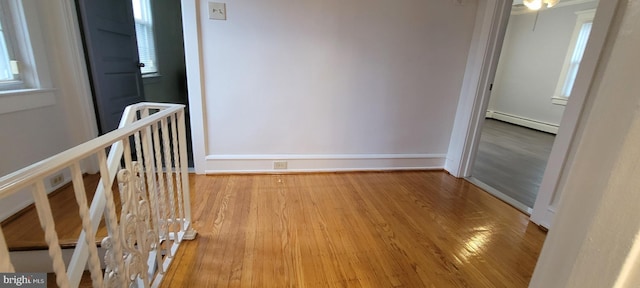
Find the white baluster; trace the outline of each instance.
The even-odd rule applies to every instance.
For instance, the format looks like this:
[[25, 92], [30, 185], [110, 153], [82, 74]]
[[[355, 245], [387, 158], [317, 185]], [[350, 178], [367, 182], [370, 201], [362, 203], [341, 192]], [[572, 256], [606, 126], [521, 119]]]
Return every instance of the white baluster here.
[[184, 239], [189, 240], [195, 239], [197, 232], [193, 229], [191, 217], [190, 192], [188, 174], [188, 169], [187, 171], [188, 164], [187, 160], [185, 116], [184, 108], [178, 112], [178, 130], [179, 142], [180, 160], [182, 184], [183, 195], [184, 199], [183, 198], [185, 213], [185, 220], [189, 223], [189, 227], [187, 231], [184, 236]]
[[174, 189], [173, 172], [171, 153], [171, 148], [169, 138], [169, 131], [166, 118], [161, 119], [162, 139], [163, 137], [164, 161], [165, 165], [164, 166], [165, 174], [167, 181], [168, 194], [169, 204], [170, 209], [169, 209], [171, 220], [170, 230], [172, 231], [174, 241], [178, 241], [179, 224], [176, 218]]
[[[151, 217], [154, 231], [155, 231], [159, 242], [160, 229], [158, 205], [156, 190], [155, 173], [153, 173], [153, 159], [150, 142], [151, 142], [151, 129], [147, 126], [141, 133], [143, 152], [145, 163], [145, 168], [146, 172], [145, 177], [147, 181], [147, 189], [151, 205], [153, 217]], [[162, 262], [162, 257], [161, 253], [156, 253], [156, 263], [161, 274], [164, 273]], [[157, 245], [159, 249], [161, 244]]]
[[32, 192], [40, 224], [45, 234], [45, 240], [49, 247], [48, 251], [50, 256], [53, 261], [53, 269], [56, 275], [56, 282], [59, 287], [69, 287], [69, 283], [64, 262], [62, 258], [62, 252], [59, 243], [57, 234], [54, 223], [50, 205], [42, 180], [36, 182], [35, 188]]
[[125, 169], [126, 169], [130, 171], [132, 170], [132, 157], [130, 141], [130, 137], [127, 137], [122, 140], [123, 146], [123, 150], [124, 165]]
[[[89, 211], [92, 223], [92, 227], [93, 231], [97, 231], [100, 223], [105, 216], [104, 212], [106, 204], [105, 189], [104, 187], [108, 187], [109, 192], [111, 189], [111, 185], [119, 168], [123, 151], [122, 142], [114, 142], [110, 149], [107, 163], [109, 166], [110, 179], [100, 179], [98, 186], [95, 191], [94, 197], [90, 205]], [[69, 276], [70, 285], [74, 287], [79, 285], [84, 269], [86, 263], [89, 258], [89, 247], [96, 244], [86, 245], [86, 238], [87, 236], [83, 229], [78, 240], [77, 245], [73, 255], [69, 263], [69, 268], [67, 272]], [[103, 153], [101, 148], [97, 153]], [[91, 160], [97, 163], [97, 160]], [[93, 155], [98, 156], [95, 153]]]
[[152, 129], [153, 140], [155, 155], [155, 166], [159, 188], [158, 200], [160, 215], [160, 221], [161, 228], [160, 233], [160, 237], [164, 239], [165, 244], [161, 244], [162, 249], [160, 250], [166, 249], [165, 255], [171, 256], [168, 233], [167, 222], [167, 217], [166, 192], [162, 169], [162, 161], [160, 144], [159, 137], [159, 130], [158, 123], [156, 122], [151, 125]]
[[16, 271], [15, 270], [11, 262], [7, 245], [2, 230], [1, 226], [0, 229], [0, 272], [7, 273], [7, 272], [11, 273]]
[[106, 265], [104, 281], [107, 283], [103, 284], [108, 287], [124, 287], [124, 266], [121, 259], [122, 251], [120, 240], [120, 232], [118, 228], [117, 217], [113, 195], [106, 158], [104, 153], [97, 153], [98, 155], [101, 177], [103, 185], [106, 202], [105, 209], [105, 221], [109, 236], [103, 239], [102, 242], [103, 247], [107, 249], [105, 260]]
[[[157, 197], [158, 183], [156, 178], [155, 167], [155, 161], [153, 149], [152, 130], [151, 123], [145, 129], [141, 131], [141, 137], [143, 137], [143, 151], [145, 159], [145, 177], [149, 183], [147, 189], [149, 194], [153, 193], [155, 194], [154, 199], [159, 198]], [[156, 201], [151, 201], [156, 215], [153, 219], [160, 220], [160, 211], [157, 199]], [[141, 113], [142, 119], [146, 118], [150, 116], [150, 110], [148, 107], [144, 107]], [[158, 222], [156, 228], [160, 236], [162, 235], [160, 222]]]
[[134, 135], [134, 143], [136, 155], [136, 161], [139, 163], [144, 163], [144, 162], [141, 145], [140, 136], [141, 131], [136, 131]]
[[79, 162], [75, 162], [71, 167], [72, 180], [77, 204], [79, 208], [79, 212], [82, 222], [82, 228], [86, 234], [85, 241], [89, 251], [89, 260], [88, 264], [91, 275], [93, 286], [97, 288], [103, 286], [103, 282], [101, 266], [95, 239], [95, 232], [92, 226], [91, 218], [87, 204], [87, 199], [81, 170]]
[[178, 142], [177, 143], [178, 136], [178, 132], [176, 124], [177, 120], [177, 115], [172, 113], [170, 122], [171, 124], [171, 136], [173, 148], [172, 151], [173, 160], [174, 160], [173, 164], [176, 182], [178, 208], [180, 231], [183, 232], [185, 231], [184, 222], [184, 215], [182, 189], [182, 177], [180, 162], [180, 156]]

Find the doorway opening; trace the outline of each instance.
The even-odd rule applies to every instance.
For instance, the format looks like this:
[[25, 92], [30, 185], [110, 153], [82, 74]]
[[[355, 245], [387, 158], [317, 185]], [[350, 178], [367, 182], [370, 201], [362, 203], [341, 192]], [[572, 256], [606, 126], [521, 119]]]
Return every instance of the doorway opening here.
[[598, 1], [566, 2], [562, 5], [538, 11], [530, 11], [519, 2], [515, 1], [510, 15], [485, 117], [481, 130], [477, 153], [472, 167], [470, 181], [518, 209], [528, 214], [532, 212], [554, 142], [571, 89], [574, 84], [580, 62], [585, 49]]
[[116, 129], [125, 106], [141, 101], [186, 104], [187, 146], [189, 167], [193, 167], [193, 161], [187, 85], [181, 6], [181, 1], [119, 0], [76, 0], [76, 5], [93, 97], [96, 117], [101, 135]]

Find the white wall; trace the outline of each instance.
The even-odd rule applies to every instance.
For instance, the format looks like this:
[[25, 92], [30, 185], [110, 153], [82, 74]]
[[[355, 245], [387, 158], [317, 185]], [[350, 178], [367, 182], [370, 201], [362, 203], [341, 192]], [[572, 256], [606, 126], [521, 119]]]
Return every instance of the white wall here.
[[[73, 53], [79, 52], [81, 48], [67, 29], [74, 26], [75, 17], [69, 17], [74, 4], [69, 0], [41, 1], [36, 5], [31, 1], [24, 10], [38, 17], [30, 19], [37, 19], [38, 31], [42, 36], [33, 44], [42, 47], [46, 47], [41, 60], [47, 63], [46, 75], [51, 81], [45, 88], [53, 88], [53, 104], [33, 109], [23, 110], [0, 114], [0, 177], [63, 151], [94, 137], [96, 132], [92, 109], [86, 109], [86, 105], [91, 108], [90, 92], [83, 58]], [[23, 193], [0, 200], [0, 220], [4, 219], [32, 202], [31, 193]], [[5, 99], [0, 94], [0, 105], [6, 105]]]
[[[510, 16], [503, 48], [496, 75], [488, 109], [499, 113], [496, 118], [506, 121], [518, 121], [508, 117], [524, 118], [534, 123], [516, 123], [522, 125], [536, 125], [535, 122], [540, 122], [538, 126], [531, 127], [550, 132], [557, 132], [565, 106], [552, 104], [551, 100], [557, 85], [576, 21], [575, 12], [595, 8], [597, 3], [591, 3], [559, 7], [541, 11], [533, 31], [536, 13], [516, 14]], [[499, 116], [507, 117], [503, 119]]]
[[[0, 175], [3, 176], [60, 152], [69, 146], [66, 128], [64, 124], [65, 120], [60, 111], [60, 101], [54, 105], [30, 110], [14, 112], [0, 115], [0, 150], [2, 161], [0, 161]], [[11, 215], [32, 202], [31, 194], [27, 193], [23, 193], [0, 200], [0, 221]], [[56, 123], [64, 123], [57, 126]]]
[[562, 199], [553, 224], [543, 248], [531, 282], [530, 287], [639, 287], [638, 272], [640, 268], [640, 212], [638, 208], [640, 180], [640, 154], [638, 149], [640, 142], [640, 96], [637, 92], [640, 88], [640, 83], [637, 78], [640, 73], [640, 60], [637, 56], [637, 49], [640, 45], [640, 0], [630, 0], [621, 2], [589, 94], [578, 133], [572, 144], [573, 164], [562, 173], [567, 177], [565, 185], [561, 187]]
[[319, 1], [310, 0], [294, 1], [273, 0], [253, 2], [227, 1], [227, 21], [208, 20], [207, 1], [200, 1], [201, 33], [207, 136], [207, 172], [272, 170], [272, 159], [289, 159], [289, 170], [323, 170], [419, 167], [442, 167], [447, 150], [474, 23], [476, 1], [464, 1], [462, 7], [455, 1], [429, 0], [425, 1], [339, 0]]

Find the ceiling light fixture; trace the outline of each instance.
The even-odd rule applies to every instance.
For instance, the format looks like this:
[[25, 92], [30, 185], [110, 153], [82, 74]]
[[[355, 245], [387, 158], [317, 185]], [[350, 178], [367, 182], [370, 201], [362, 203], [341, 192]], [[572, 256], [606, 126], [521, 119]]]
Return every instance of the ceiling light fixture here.
[[523, 0], [523, 3], [528, 9], [533, 10], [539, 10], [542, 8], [543, 4], [546, 4], [546, 8], [550, 8], [556, 5], [559, 1], [560, 0]]

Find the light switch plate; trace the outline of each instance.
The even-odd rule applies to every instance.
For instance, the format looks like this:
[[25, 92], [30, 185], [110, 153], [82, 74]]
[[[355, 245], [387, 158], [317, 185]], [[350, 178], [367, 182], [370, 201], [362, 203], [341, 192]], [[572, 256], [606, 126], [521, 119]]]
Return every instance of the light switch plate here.
[[208, 2], [209, 19], [220, 20], [226, 20], [226, 4], [224, 3]]

